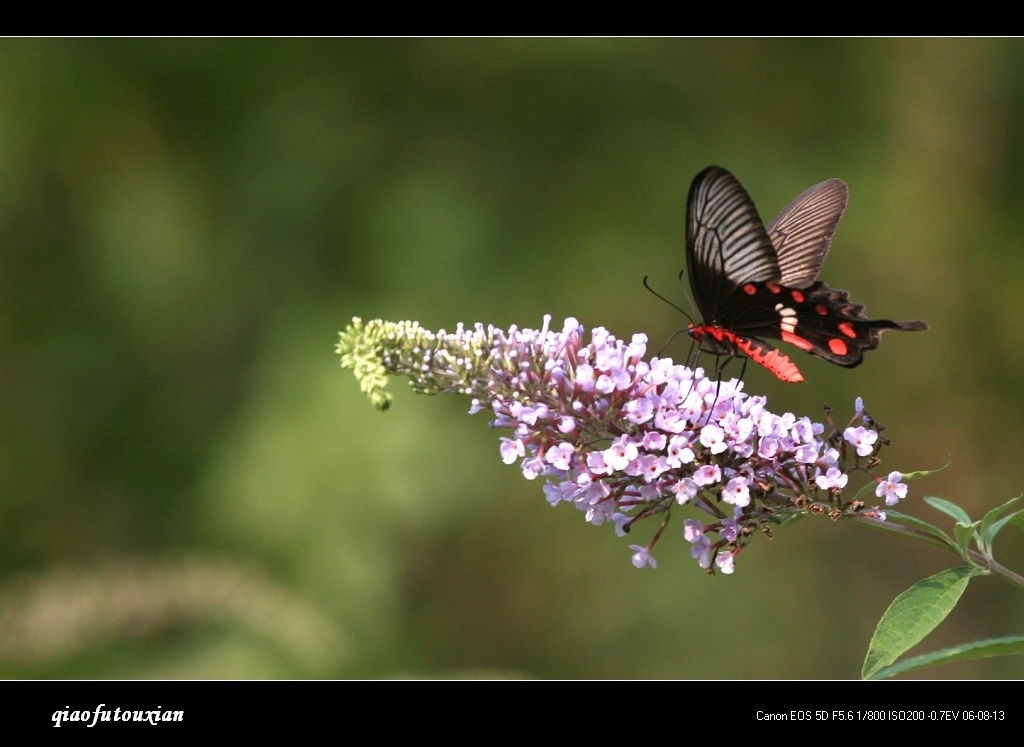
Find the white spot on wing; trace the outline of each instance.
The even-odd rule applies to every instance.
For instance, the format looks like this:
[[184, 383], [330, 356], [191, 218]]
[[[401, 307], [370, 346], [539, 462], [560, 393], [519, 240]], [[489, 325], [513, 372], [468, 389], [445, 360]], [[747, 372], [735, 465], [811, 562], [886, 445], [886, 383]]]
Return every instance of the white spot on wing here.
[[781, 304], [777, 304], [775, 309], [780, 315], [780, 327], [783, 332], [794, 333], [797, 326], [797, 313], [793, 308], [786, 307]]

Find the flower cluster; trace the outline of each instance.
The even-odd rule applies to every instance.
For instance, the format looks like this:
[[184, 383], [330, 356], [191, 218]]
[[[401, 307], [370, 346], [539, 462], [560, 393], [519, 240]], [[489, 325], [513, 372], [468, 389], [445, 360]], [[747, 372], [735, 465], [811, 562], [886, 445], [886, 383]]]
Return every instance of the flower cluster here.
[[412, 322], [353, 321], [338, 345], [343, 367], [354, 369], [363, 389], [382, 410], [391, 402], [385, 388], [389, 375], [405, 375], [417, 392], [460, 393], [472, 397], [471, 413], [489, 409], [496, 415], [491, 426], [513, 431], [501, 439], [500, 452], [505, 463], [518, 463], [527, 479], [548, 478], [543, 490], [551, 505], [568, 502], [585, 512], [586, 520], [598, 526], [608, 521], [623, 536], [644, 518], [662, 517], [650, 542], [631, 546], [635, 566], [657, 566], [652, 552], [676, 506], [695, 506], [698, 518], [686, 518], [681, 529], [700, 567], [731, 574], [737, 554], [760, 530], [770, 536], [772, 526], [806, 514], [884, 518], [884, 511], [842, 497], [852, 472], [864, 472], [876, 486], [875, 494], [891, 507], [907, 495], [899, 471], [880, 478], [872, 473], [885, 441], [858, 398], [853, 418], [845, 428], [829, 427], [792, 414], [775, 415], [766, 408], [766, 397], [745, 395], [740, 380], [718, 381], [663, 357], [645, 361], [646, 336], [636, 334], [628, 344], [601, 328], [592, 329], [589, 343], [576, 319], [567, 319], [560, 332], [549, 330], [550, 316], [539, 330], [477, 326], [433, 333]]

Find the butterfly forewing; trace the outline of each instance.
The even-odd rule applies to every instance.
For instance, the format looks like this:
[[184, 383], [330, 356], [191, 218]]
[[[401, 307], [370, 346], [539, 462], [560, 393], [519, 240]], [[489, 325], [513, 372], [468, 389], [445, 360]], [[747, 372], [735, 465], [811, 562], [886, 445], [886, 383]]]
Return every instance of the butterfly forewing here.
[[780, 273], [776, 253], [751, 198], [731, 173], [718, 167], [709, 167], [698, 175], [691, 186], [687, 210], [687, 262], [693, 296], [706, 322], [717, 321], [716, 312], [726, 307], [728, 299], [742, 283], [777, 281]]
[[848, 202], [848, 187], [841, 179], [832, 179], [806, 189], [782, 210], [767, 227], [767, 233], [777, 254], [780, 273], [777, 279], [781, 284], [791, 287], [804, 288], [816, 280], [830, 247], [832, 239]]

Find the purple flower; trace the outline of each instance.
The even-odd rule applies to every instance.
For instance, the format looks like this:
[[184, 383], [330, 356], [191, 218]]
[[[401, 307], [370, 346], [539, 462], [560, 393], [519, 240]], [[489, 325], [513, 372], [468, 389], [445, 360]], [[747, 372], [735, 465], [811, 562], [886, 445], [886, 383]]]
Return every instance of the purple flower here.
[[897, 471], [891, 472], [886, 480], [880, 480], [876, 488], [875, 493], [877, 497], [885, 499], [886, 505], [893, 506], [906, 497], [908, 486], [901, 482], [902, 478], [902, 474]]
[[631, 463], [635, 460], [639, 453], [638, 445], [627, 436], [624, 435], [615, 440], [610, 447], [603, 452], [604, 456], [605, 462], [612, 471], [623, 471], [627, 469]]
[[820, 475], [815, 478], [815, 482], [818, 487], [824, 490], [842, 489], [848, 483], [848, 476], [835, 467], [831, 467], [826, 470], [825, 475]]
[[511, 464], [525, 455], [525, 449], [521, 439], [511, 439], [502, 437], [500, 447], [499, 446], [503, 461], [507, 464]]
[[670, 492], [675, 495], [677, 503], [681, 505], [687, 503], [697, 495], [699, 491], [699, 487], [693, 479], [689, 478], [684, 478], [669, 486]]
[[667, 441], [667, 435], [658, 431], [649, 431], [643, 436], [642, 447], [649, 452], [660, 452], [665, 448]]
[[845, 440], [850, 444], [855, 446], [858, 456], [868, 456], [873, 450], [878, 437], [878, 433], [863, 426], [846, 428], [843, 435]]
[[571, 433], [576, 430], [576, 425], [573, 417], [566, 415], [559, 418], [557, 427], [560, 432], [565, 433]]
[[690, 551], [693, 558], [697, 560], [698, 564], [701, 568], [707, 569], [711, 566], [712, 553], [713, 549], [709, 538], [702, 534], [694, 540]]
[[750, 502], [750, 494], [748, 486], [748, 481], [746, 477], [739, 476], [731, 479], [721, 493], [722, 500], [728, 503], [742, 508], [748, 506]]
[[772, 459], [778, 451], [780, 446], [779, 441], [775, 436], [767, 435], [759, 439], [758, 454], [761, 458], [768, 460]]
[[631, 545], [630, 549], [637, 551], [632, 555], [632, 561], [635, 567], [642, 568], [649, 564], [653, 568], [657, 568], [657, 562], [650, 552], [650, 548], [637, 545]]
[[700, 438], [700, 443], [710, 450], [710, 454], [718, 454], [724, 451], [728, 448], [725, 438], [725, 433], [723, 429], [717, 425], [713, 424], [708, 424], [701, 429]]
[[573, 445], [566, 442], [562, 442], [549, 449], [545, 454], [545, 460], [558, 470], [569, 470], [571, 465], [571, 460], [575, 452]]
[[[730, 543], [735, 542], [739, 535], [740, 528], [738, 522], [732, 519], [726, 519], [721, 522], [721, 527], [718, 532], [720, 537]], [[738, 507], [736, 511], [740, 511], [740, 507]]]
[[[664, 357], [645, 361], [646, 336], [634, 335], [627, 344], [602, 328], [592, 329], [587, 342], [583, 326], [567, 318], [560, 331], [552, 330], [547, 316], [540, 330], [458, 325], [453, 333], [433, 333], [412, 322], [353, 321], [338, 345], [343, 367], [353, 369], [364, 391], [383, 410], [391, 400], [384, 388], [390, 375], [405, 375], [416, 392], [463, 394], [471, 399], [471, 412], [491, 411], [493, 427], [512, 431], [498, 446], [503, 462], [518, 462], [527, 479], [545, 478], [544, 495], [551, 504], [573, 503], [592, 524], [612, 523], [618, 534], [632, 533], [642, 521], [655, 518], [660, 522], [647, 545], [630, 545], [636, 567], [657, 566], [651, 554], [674, 511], [696, 511], [705, 521], [686, 517], [682, 530], [700, 567], [732, 574], [738, 552], [763, 530], [802, 514], [826, 514], [833, 518], [859, 515], [864, 504], [841, 497], [853, 467], [878, 481], [876, 495], [892, 506], [907, 495], [899, 471], [884, 480], [870, 473], [884, 444], [858, 397], [855, 415], [842, 433], [791, 413], [772, 414], [764, 396], [748, 396], [738, 380], [716, 381]], [[859, 457], [872, 456], [871, 464], [844, 465], [849, 443]], [[882, 515], [878, 508], [863, 510], [868, 515]]]
[[715, 564], [722, 573], [727, 574], [733, 573], [735, 569], [734, 564], [735, 559], [733, 553], [729, 552], [719, 553], [715, 559]]
[[694, 451], [689, 446], [689, 442], [687, 438], [679, 436], [673, 436], [668, 443], [668, 459], [670, 466], [676, 467], [693, 462], [696, 459]]

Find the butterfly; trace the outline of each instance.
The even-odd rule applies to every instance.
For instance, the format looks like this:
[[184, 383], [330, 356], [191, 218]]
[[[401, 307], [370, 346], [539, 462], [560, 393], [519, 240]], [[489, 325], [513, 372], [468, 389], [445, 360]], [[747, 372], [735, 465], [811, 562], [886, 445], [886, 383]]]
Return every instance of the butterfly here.
[[784, 354], [761, 338], [779, 339], [842, 367], [859, 366], [865, 351], [877, 348], [882, 332], [888, 329], [911, 331], [929, 328], [923, 321], [870, 320], [863, 314], [864, 306], [850, 301], [847, 291], [834, 289], [817, 279], [848, 201], [848, 185], [836, 178], [812, 186], [798, 196], [765, 228], [749, 195], [736, 178], [724, 168], [710, 166], [695, 177], [690, 189], [687, 207], [686, 259], [692, 294], [704, 321], [689, 325], [688, 332], [704, 351], [720, 356], [748, 357], [788, 383], [805, 380], [795, 364]]

